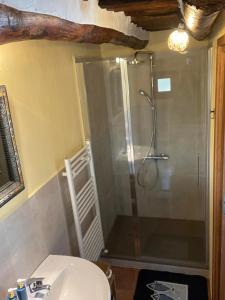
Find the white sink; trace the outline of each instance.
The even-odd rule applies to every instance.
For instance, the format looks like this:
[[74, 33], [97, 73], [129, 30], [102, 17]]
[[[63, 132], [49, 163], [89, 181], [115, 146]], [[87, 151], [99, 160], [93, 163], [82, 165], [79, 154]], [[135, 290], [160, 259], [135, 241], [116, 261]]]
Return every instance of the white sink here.
[[37, 269], [31, 276], [36, 278], [40, 277], [44, 277], [44, 284], [51, 284], [51, 289], [49, 295], [45, 298], [48, 300], [74, 300], [72, 299], [81, 300], [110, 300], [111, 296], [110, 293], [110, 289], [108, 281], [104, 273], [94, 264], [89, 261], [76, 257], [50, 255]]

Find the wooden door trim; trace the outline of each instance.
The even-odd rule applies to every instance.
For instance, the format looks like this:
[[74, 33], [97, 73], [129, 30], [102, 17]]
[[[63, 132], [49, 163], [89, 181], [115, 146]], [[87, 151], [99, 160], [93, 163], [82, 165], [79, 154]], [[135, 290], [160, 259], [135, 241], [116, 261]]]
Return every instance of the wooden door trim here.
[[214, 172], [213, 195], [213, 250], [212, 273], [212, 299], [215, 300], [225, 300], [220, 298], [220, 283], [221, 275], [222, 231], [223, 198], [224, 154], [224, 144], [225, 128], [224, 124], [225, 114], [225, 89], [224, 85], [225, 79], [225, 53], [224, 49], [225, 45], [225, 35], [219, 39], [217, 43], [217, 51], [216, 84], [215, 116], [215, 132], [214, 143], [215, 141], [214, 150]]

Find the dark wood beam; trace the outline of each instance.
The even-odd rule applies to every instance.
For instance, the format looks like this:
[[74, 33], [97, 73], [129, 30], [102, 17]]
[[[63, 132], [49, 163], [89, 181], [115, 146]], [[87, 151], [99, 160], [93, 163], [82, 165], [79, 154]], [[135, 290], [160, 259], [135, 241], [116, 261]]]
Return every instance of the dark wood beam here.
[[144, 0], [140, 1], [136, 0], [121, 0], [123, 1], [115, 0], [100, 0], [99, 3], [100, 6], [109, 10], [118, 11], [124, 11], [125, 15], [130, 16], [133, 23], [142, 28], [150, 31], [154, 31], [170, 29], [178, 26], [179, 23], [180, 13], [177, 0]]
[[175, 8], [169, 8], [169, 7], [165, 10], [161, 10], [160, 12], [156, 10], [147, 10], [139, 11], [125, 12], [125, 15], [128, 16], [134, 17], [149, 16], [162, 16], [171, 14], [180, 13], [178, 8], [174, 9]]
[[29, 12], [20, 11], [2, 4], [0, 4], [0, 44], [25, 40], [40, 39], [68, 41], [83, 43], [92, 43], [97, 44], [108, 43], [112, 43], [117, 45], [121, 45], [136, 49], [142, 49], [147, 45], [148, 41], [146, 40], [141, 40], [135, 37], [126, 35], [118, 31], [93, 25], [76, 23], [53, 16]]
[[147, 30], [152, 31], [156, 31], [170, 29], [177, 28], [180, 21], [178, 14], [170, 14], [168, 15], [151, 16], [137, 17], [132, 17], [132, 22], [141, 27]]
[[175, 10], [178, 8], [178, 4], [177, 0], [158, 0], [138, 1], [125, 1], [127, 2], [115, 0], [117, 1], [107, 0], [100, 0], [99, 2], [99, 6], [108, 10], [117, 11], [131, 12], [146, 11], [150, 11], [153, 13], [159, 13], [163, 10], [170, 12], [171, 10]]

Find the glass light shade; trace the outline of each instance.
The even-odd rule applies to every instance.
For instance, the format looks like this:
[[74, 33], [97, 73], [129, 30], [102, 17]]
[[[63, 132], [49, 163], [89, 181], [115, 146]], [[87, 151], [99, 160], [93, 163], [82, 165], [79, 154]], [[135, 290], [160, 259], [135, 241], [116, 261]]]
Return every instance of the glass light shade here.
[[170, 35], [168, 39], [168, 45], [169, 49], [174, 50], [172, 51], [182, 52], [186, 50], [188, 46], [189, 42], [189, 37], [186, 31], [180, 28], [176, 29], [178, 30], [173, 31]]

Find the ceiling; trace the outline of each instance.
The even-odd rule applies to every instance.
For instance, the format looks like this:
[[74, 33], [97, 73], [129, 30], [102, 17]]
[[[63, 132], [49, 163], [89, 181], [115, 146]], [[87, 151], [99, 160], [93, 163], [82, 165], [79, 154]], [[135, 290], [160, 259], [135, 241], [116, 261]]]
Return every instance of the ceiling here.
[[177, 0], [151, 0], [153, 1], [124, 0], [120, 1], [116, 0], [99, 0], [100, 7], [108, 10], [117, 12], [122, 11], [126, 14], [124, 15], [130, 16], [133, 23], [142, 28], [149, 31], [153, 31], [164, 30], [174, 28], [178, 26], [181, 16], [180, 11]]
[[[99, 0], [99, 6], [110, 11], [118, 12], [119, 11], [123, 11], [126, 15], [131, 17], [131, 21], [138, 26], [148, 31], [155, 31], [171, 29], [177, 27], [179, 23], [183, 18], [186, 23], [187, 18], [192, 14], [196, 24], [196, 28], [192, 29], [187, 26], [190, 31], [194, 31], [199, 30], [199, 26], [206, 27], [204, 34], [200, 36], [200, 40], [207, 35], [209, 30], [211, 30], [211, 26], [215, 20], [219, 13], [225, 6], [225, 0], [155, 0], [141, 0]], [[189, 11], [182, 16], [180, 8], [178, 2], [184, 7], [185, 11], [189, 9]], [[207, 21], [210, 25], [203, 23], [205, 17], [210, 16], [208, 15], [214, 14], [214, 15], [209, 17], [210, 21]], [[193, 9], [190, 13], [190, 8], [196, 9], [198, 11], [193, 11]], [[217, 13], [215, 16], [215, 11]]]
[[[113, 24], [116, 28], [107, 26], [101, 26], [88, 23], [79, 23], [62, 18], [61, 13], [61, 6], [59, 7], [60, 17], [56, 15], [52, 15], [52, 11], [48, 14], [40, 12], [25, 9], [25, 11], [2, 4], [0, 0], [0, 44], [16, 41], [35, 39], [64, 40], [99, 44], [104, 43], [113, 43], [119, 45], [127, 46], [136, 49], [143, 49], [148, 43], [148, 35], [147, 31], [155, 31], [176, 28], [181, 20], [183, 21], [187, 31], [197, 40], [203, 40], [208, 37], [220, 12], [225, 8], [225, 0], [119, 0], [95, 0], [97, 5], [105, 9], [100, 13], [110, 15], [111, 21], [115, 16]], [[131, 17], [131, 21], [138, 26], [140, 30], [137, 30], [136, 26], [129, 26], [134, 29], [133, 34], [130, 30], [124, 32], [117, 29], [117, 27], [122, 18], [124, 22], [121, 27], [125, 28], [127, 24], [131, 25], [130, 18], [124, 18], [124, 14], [119, 14], [119, 20], [116, 13], [110, 13], [106, 11], [122, 12]], [[47, 7], [52, 8], [52, 4], [55, 0], [50, 0], [53, 2]], [[93, 15], [93, 2], [90, 11]], [[141, 37], [137, 36], [137, 32], [144, 35]], [[65, 7], [68, 11], [69, 6], [65, 3]], [[106, 17], [103, 17], [104, 21], [108, 21]], [[73, 1], [67, 1], [70, 3], [76, 3]]]

